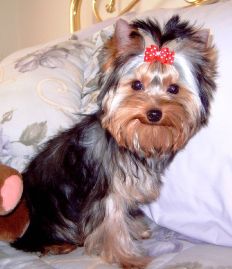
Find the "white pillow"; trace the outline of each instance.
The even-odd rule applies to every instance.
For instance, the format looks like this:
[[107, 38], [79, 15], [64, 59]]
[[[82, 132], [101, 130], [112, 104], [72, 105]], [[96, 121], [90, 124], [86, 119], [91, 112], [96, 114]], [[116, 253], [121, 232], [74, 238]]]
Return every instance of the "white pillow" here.
[[[211, 116], [208, 126], [200, 131], [195, 137], [193, 137], [184, 150], [178, 154], [165, 174], [162, 182], [164, 182], [160, 197], [157, 202], [152, 203], [144, 208], [145, 212], [155, 221], [161, 225], [191, 237], [211, 243], [228, 246], [232, 246], [232, 122], [231, 118], [232, 112], [232, 107], [231, 103], [232, 97], [231, 69], [232, 57], [231, 48], [232, 50], [232, 1], [225, 2], [196, 8], [183, 9], [178, 11], [182, 18], [187, 19], [210, 29], [214, 37], [214, 40], [219, 53], [217, 91], [212, 107]], [[161, 10], [158, 17], [164, 19], [172, 13], [177, 13], [173, 10], [166, 11]], [[149, 12], [145, 15], [151, 15], [155, 13]]]
[[[183, 151], [179, 153], [163, 177], [163, 186], [160, 197], [158, 201], [144, 207], [144, 211], [158, 224], [194, 238], [208, 242], [228, 246], [232, 246], [232, 138], [232, 126], [231, 122], [232, 108], [231, 104], [232, 94], [231, 71], [232, 55], [231, 51], [232, 45], [232, 1], [225, 1], [220, 3], [191, 8], [175, 9], [157, 9], [136, 15], [137, 18], [155, 17], [161, 23], [165, 21], [174, 14], [180, 14], [182, 19], [186, 19], [198, 25], [210, 29], [219, 52], [218, 73], [218, 87], [212, 107], [211, 117], [208, 126], [200, 131], [190, 142]], [[92, 58], [92, 64], [87, 67], [84, 73], [85, 80], [84, 97], [82, 100], [82, 109], [87, 112], [97, 109], [95, 101], [98, 93], [96, 90], [90, 94], [96, 84], [98, 67], [99, 66], [97, 49], [103, 44], [105, 37], [109, 37], [113, 30], [111, 26], [99, 33], [97, 40], [96, 52]]]
[[49, 46], [45, 46], [37, 50], [31, 52], [30, 49], [18, 55], [16, 59], [12, 60], [6, 59], [0, 66], [0, 161], [16, 168], [21, 171], [40, 145], [56, 132], [71, 125], [79, 117], [75, 114], [79, 111], [81, 96], [81, 90], [83, 82], [83, 71], [93, 49], [93, 42], [87, 40], [80, 42], [77, 40], [68, 40]]

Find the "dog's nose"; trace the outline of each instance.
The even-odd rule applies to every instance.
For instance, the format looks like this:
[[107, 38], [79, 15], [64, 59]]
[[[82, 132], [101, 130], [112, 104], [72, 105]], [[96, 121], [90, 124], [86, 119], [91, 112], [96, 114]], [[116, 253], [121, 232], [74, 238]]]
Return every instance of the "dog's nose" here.
[[158, 109], [152, 109], [154, 110], [149, 110], [147, 113], [147, 119], [151, 122], [158, 122], [162, 117], [162, 111]]

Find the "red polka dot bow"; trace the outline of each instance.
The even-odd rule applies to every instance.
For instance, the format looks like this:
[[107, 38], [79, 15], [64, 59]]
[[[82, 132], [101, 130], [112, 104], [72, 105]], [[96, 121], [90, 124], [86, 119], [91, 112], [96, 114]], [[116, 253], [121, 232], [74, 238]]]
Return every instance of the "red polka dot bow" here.
[[145, 52], [144, 61], [146, 62], [150, 62], [159, 61], [163, 64], [173, 64], [174, 60], [175, 51], [170, 51], [169, 48], [165, 47], [161, 49], [159, 49], [159, 47], [155, 45], [151, 45], [151, 46], [146, 48]]

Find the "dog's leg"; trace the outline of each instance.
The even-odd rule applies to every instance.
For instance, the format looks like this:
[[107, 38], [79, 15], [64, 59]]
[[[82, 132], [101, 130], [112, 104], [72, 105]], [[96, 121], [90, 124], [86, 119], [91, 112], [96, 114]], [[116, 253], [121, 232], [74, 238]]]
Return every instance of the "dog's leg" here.
[[145, 216], [145, 215], [141, 209], [137, 208], [137, 209], [130, 210], [129, 213], [132, 219], [130, 222], [130, 230], [132, 234], [133, 238], [137, 239], [138, 240], [143, 239], [149, 239], [152, 233], [149, 226], [149, 220], [147, 216]]
[[144, 268], [151, 260], [150, 258], [145, 256], [139, 248], [136, 242], [133, 238], [133, 232], [130, 227], [132, 219], [130, 217], [127, 211], [127, 207], [124, 201], [118, 195], [112, 194], [106, 199], [105, 206], [105, 216], [103, 222], [86, 238], [85, 245], [86, 250], [88, 254], [97, 254], [101, 256], [104, 260], [110, 263], [118, 262], [123, 268]]
[[77, 248], [77, 245], [65, 243], [61, 244], [57, 244], [53, 245], [45, 246], [42, 251], [42, 255], [51, 255], [66, 254], [72, 251]]

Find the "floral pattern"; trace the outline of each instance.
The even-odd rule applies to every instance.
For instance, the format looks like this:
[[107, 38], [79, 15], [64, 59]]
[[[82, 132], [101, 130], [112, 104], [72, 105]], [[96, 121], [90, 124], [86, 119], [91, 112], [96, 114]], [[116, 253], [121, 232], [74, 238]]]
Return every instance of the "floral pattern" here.
[[0, 127], [0, 151], [2, 156], [6, 156], [6, 155], [10, 154], [10, 149], [9, 144], [10, 146], [10, 141], [6, 139], [3, 135], [3, 129], [1, 125]]
[[29, 146], [33, 145], [35, 146], [39, 144], [46, 136], [47, 130], [47, 122], [45, 121], [46, 122], [34, 123], [32, 124], [27, 126], [25, 130], [24, 129], [19, 139], [20, 143], [24, 144], [25, 146]]
[[[100, 48], [113, 31], [113, 25], [99, 32], [79, 42], [78, 35], [74, 35], [69, 39], [50, 46], [44, 46], [29, 53], [25, 53], [9, 65], [3, 66], [5, 80], [0, 81], [0, 98], [5, 106], [0, 106], [1, 127], [0, 138], [1, 143], [0, 154], [0, 161], [12, 166], [17, 169], [22, 170], [30, 159], [38, 150], [45, 141], [59, 131], [68, 127], [78, 121], [78, 116], [82, 113], [90, 113], [98, 109], [96, 100], [99, 93], [97, 85], [98, 79], [100, 55]], [[19, 90], [25, 97], [18, 102], [15, 96]], [[6, 79], [9, 83], [4, 83]], [[39, 109], [42, 113], [37, 113]], [[6, 151], [8, 155], [6, 158]]]
[[26, 72], [34, 70], [40, 66], [51, 68], [55, 68], [59, 66], [62, 66], [62, 60], [63, 60], [68, 57], [67, 56], [67, 52], [68, 53], [66, 49], [59, 49], [53, 48], [47, 49], [43, 51], [39, 51], [28, 55], [22, 58], [16, 63], [15, 68], [19, 70], [19, 72]]
[[[9, 65], [3, 66], [4, 72], [4, 77], [10, 82], [6, 84], [4, 78], [0, 83], [0, 99], [3, 105], [0, 106], [0, 161], [12, 166], [17, 169], [22, 170], [30, 159], [38, 150], [45, 141], [59, 131], [75, 123], [78, 119], [77, 115], [80, 111], [82, 90], [84, 82], [84, 75], [85, 69], [93, 52], [95, 44], [95, 36], [80, 42], [76, 36], [68, 40], [49, 46], [42, 47], [33, 52], [23, 55]], [[17, 91], [26, 96], [17, 102]]]

